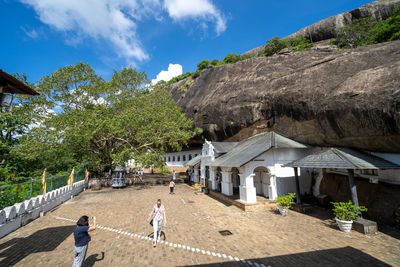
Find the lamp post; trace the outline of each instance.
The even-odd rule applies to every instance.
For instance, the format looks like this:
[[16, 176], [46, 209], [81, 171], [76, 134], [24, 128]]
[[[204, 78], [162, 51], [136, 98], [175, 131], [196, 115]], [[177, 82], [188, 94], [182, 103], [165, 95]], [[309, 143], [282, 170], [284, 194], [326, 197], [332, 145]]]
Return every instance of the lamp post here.
[[120, 165], [116, 167], [113, 172], [113, 182], [112, 187], [115, 188], [121, 188], [126, 186], [125, 180], [126, 172], [125, 168], [122, 166]]

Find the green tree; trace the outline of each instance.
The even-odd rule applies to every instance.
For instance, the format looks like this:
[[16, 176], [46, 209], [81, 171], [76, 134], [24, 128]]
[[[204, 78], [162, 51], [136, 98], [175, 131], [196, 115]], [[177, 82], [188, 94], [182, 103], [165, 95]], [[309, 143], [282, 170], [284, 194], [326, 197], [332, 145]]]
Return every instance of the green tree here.
[[264, 51], [264, 55], [267, 56], [271, 56], [277, 53], [283, 49], [287, 47], [287, 42], [284, 40], [279, 39], [279, 36], [277, 36], [267, 41], [267, 43], [265, 46]]
[[120, 164], [133, 157], [138, 161], [147, 164], [151, 162], [161, 164], [160, 155], [168, 148], [179, 150], [195, 133], [192, 128], [193, 121], [186, 118], [184, 114], [171, 98], [170, 94], [161, 85], [157, 85], [151, 90], [146, 74], [131, 68], [124, 68], [120, 72], [114, 71], [111, 81], [107, 82], [97, 75], [89, 65], [79, 63], [75, 65], [59, 69], [50, 75], [43, 77], [39, 83], [39, 87], [52, 101], [51, 107], [57, 106], [58, 112], [48, 118], [39, 126], [35, 128], [23, 139], [23, 143], [16, 149], [16, 153], [30, 161], [40, 157], [47, 164], [51, 164], [52, 156], [58, 156], [57, 160], [62, 159], [60, 168], [64, 168], [68, 164], [80, 162], [90, 162], [93, 167], [104, 166], [109, 169], [112, 165]]
[[241, 60], [241, 56], [237, 54], [229, 54], [224, 58], [223, 63], [226, 64], [235, 63]]
[[198, 70], [202, 70], [208, 67], [211, 63], [209, 60], [204, 60], [200, 62], [197, 66]]
[[371, 30], [378, 22], [372, 17], [368, 17], [353, 21], [351, 25], [343, 27], [339, 29], [337, 37], [332, 43], [336, 45], [340, 48], [353, 48], [366, 45], [373, 44], [374, 42], [374, 37]]

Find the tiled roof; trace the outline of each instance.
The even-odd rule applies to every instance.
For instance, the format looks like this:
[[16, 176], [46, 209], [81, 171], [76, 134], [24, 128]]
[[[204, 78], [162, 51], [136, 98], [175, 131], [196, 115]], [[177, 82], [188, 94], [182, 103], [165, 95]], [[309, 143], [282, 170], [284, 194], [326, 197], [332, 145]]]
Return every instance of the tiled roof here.
[[269, 132], [267, 133], [260, 134], [241, 142], [234, 146], [232, 150], [229, 151], [225, 154], [210, 163], [210, 166], [233, 167], [240, 167], [247, 163], [266, 151], [273, 147], [278, 148], [307, 148], [307, 146], [282, 136], [274, 132]]
[[375, 156], [349, 148], [329, 148], [329, 149], [320, 151], [307, 156], [303, 158], [284, 165], [286, 167], [296, 167], [319, 168], [353, 169], [396, 169], [400, 168], [400, 166], [398, 165]]

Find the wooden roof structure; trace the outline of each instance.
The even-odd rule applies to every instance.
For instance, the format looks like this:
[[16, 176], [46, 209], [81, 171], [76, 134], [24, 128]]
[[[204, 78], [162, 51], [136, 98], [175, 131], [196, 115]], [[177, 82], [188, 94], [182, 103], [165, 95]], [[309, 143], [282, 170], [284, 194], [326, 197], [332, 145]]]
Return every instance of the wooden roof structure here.
[[39, 95], [40, 93], [33, 89], [28, 86], [11, 75], [7, 73], [0, 69], [0, 93], [19, 94], [35, 95]]

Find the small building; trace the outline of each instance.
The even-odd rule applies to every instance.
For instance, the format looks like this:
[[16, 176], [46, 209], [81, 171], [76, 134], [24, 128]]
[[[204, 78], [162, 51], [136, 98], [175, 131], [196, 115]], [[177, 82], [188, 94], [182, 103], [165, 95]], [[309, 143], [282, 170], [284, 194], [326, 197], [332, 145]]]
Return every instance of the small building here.
[[200, 155], [201, 153], [201, 149], [192, 149], [188, 150], [183, 150], [179, 152], [169, 152], [162, 156], [165, 163], [169, 171], [184, 172], [187, 170], [186, 164], [194, 158]]
[[[259, 195], [274, 200], [280, 195], [296, 191], [296, 187], [293, 169], [284, 167], [283, 165], [305, 156], [310, 153], [315, 149], [285, 137], [274, 132], [269, 132], [257, 135], [241, 142], [215, 142], [205, 141], [202, 151], [201, 157], [192, 161], [187, 164], [192, 170], [193, 175], [192, 180], [198, 182], [197, 178], [200, 173], [200, 183], [204, 186], [228, 196], [238, 195], [241, 201], [245, 203], [257, 203], [256, 196]], [[311, 189], [311, 176], [308, 170], [306, 169], [298, 174], [302, 184], [301, 193], [310, 193]]]

